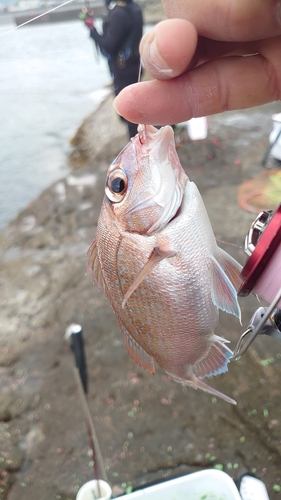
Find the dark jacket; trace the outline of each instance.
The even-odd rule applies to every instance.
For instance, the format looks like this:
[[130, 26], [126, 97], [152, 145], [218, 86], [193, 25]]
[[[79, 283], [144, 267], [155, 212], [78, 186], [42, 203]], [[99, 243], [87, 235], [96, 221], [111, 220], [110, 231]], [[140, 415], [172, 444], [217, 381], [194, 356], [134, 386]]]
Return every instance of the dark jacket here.
[[104, 56], [107, 57], [110, 69], [114, 77], [120, 77], [125, 74], [137, 74], [140, 62], [139, 51], [139, 45], [142, 35], [143, 21], [141, 9], [138, 4], [131, 0], [117, 1], [115, 7], [109, 11], [108, 18], [106, 22], [106, 29], [104, 34], [100, 35], [94, 27], [90, 32], [90, 36], [95, 40]]

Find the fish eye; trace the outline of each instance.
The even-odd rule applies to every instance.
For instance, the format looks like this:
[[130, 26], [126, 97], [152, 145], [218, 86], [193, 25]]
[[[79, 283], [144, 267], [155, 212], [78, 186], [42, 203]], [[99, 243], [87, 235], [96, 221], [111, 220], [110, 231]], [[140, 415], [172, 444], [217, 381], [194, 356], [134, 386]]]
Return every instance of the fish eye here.
[[114, 178], [111, 183], [111, 188], [114, 193], [119, 194], [123, 192], [125, 185], [124, 179], [120, 178], [122, 177], [116, 177], [118, 178]]
[[106, 183], [105, 192], [109, 200], [116, 203], [122, 201], [125, 196], [127, 189], [127, 178], [124, 172], [120, 169], [116, 169], [108, 175]]

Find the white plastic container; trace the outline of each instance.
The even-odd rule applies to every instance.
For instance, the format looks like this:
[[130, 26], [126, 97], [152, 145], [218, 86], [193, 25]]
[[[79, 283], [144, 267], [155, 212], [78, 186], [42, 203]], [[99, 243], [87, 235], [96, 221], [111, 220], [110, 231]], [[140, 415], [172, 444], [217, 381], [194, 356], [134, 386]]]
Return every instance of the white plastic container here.
[[229, 500], [241, 500], [241, 497], [232, 479], [225, 472], [210, 469], [197, 472], [178, 478], [136, 491], [130, 494], [126, 495], [125, 500], [143, 499], [146, 500]]
[[[281, 113], [277, 113], [272, 115], [273, 127], [273, 129], [269, 137], [269, 141], [271, 145], [275, 140], [277, 136], [281, 129]], [[281, 161], [281, 136], [280, 134], [279, 138], [272, 148], [270, 152], [271, 156], [272, 156], [276, 159]]]
[[205, 117], [199, 117], [197, 118], [193, 118], [186, 122], [186, 124], [188, 132], [190, 139], [194, 141], [206, 139], [208, 135], [208, 125], [207, 118]]
[[93, 480], [86, 483], [82, 486], [78, 492], [76, 499], [77, 500], [108, 500], [112, 498], [112, 490], [109, 484], [103, 480], [99, 480], [99, 484], [101, 495], [102, 496], [99, 496], [97, 486], [97, 480]]

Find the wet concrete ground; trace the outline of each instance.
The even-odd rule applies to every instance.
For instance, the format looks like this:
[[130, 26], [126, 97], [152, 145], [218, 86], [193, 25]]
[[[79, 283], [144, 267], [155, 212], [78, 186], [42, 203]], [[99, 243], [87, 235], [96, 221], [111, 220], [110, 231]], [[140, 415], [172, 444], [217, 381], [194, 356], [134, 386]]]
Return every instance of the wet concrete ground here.
[[[1, 233], [1, 288], [4, 299], [1, 317], [0, 352], [0, 475], [0, 500], [74, 499], [80, 486], [93, 477], [85, 423], [72, 371], [73, 359], [69, 347], [63, 338], [66, 327], [73, 321], [83, 326], [89, 375], [89, 405], [98, 436], [108, 477], [116, 493], [152, 480], [212, 467], [222, 469], [235, 479], [248, 470], [264, 481], [272, 500], [281, 499], [281, 345], [269, 338], [259, 338], [239, 361], [230, 363], [228, 373], [213, 378], [210, 384], [237, 400], [237, 406], [232, 406], [205, 393], [182, 387], [160, 370], [153, 376], [138, 367], [126, 352], [118, 325], [107, 301], [85, 273], [87, 245], [94, 236], [108, 162], [114, 151], [107, 147], [96, 158], [74, 174], [49, 188]], [[201, 191], [217, 238], [238, 246], [221, 245], [243, 264], [245, 259], [242, 247], [245, 234], [256, 215], [243, 211], [237, 204], [237, 190], [242, 181], [262, 171], [261, 159], [268, 144], [272, 113], [280, 111], [281, 104], [210, 117], [208, 138], [202, 142], [186, 142], [178, 150], [183, 166]], [[252, 314], [260, 304], [252, 296], [241, 300], [243, 328], [233, 316], [221, 313], [216, 333], [230, 340], [233, 349]], [[99, 127], [99, 118], [92, 118], [88, 141]], [[125, 143], [123, 132], [112, 141], [118, 149]]]

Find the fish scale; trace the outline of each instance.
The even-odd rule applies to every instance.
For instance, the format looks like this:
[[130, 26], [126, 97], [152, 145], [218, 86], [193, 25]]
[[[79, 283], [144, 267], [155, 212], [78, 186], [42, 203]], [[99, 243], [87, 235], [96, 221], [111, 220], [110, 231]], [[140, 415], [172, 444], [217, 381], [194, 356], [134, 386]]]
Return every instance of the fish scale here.
[[95, 241], [90, 248], [90, 262], [97, 278], [102, 284], [121, 328], [126, 348], [132, 357], [139, 365], [153, 373], [157, 364], [177, 381], [219, 396], [231, 403], [236, 402], [205, 383], [203, 377], [225, 372], [232, 353], [225, 344], [225, 340], [214, 334], [220, 309], [240, 317], [240, 311], [236, 290], [241, 282], [240, 272], [241, 266], [228, 254], [217, 245], [205, 207], [196, 185], [189, 180], [180, 164], [175, 148], [172, 127], [164, 127], [159, 130], [151, 126], [139, 126], [139, 132], [118, 156], [108, 169], [104, 198], [98, 222]]

